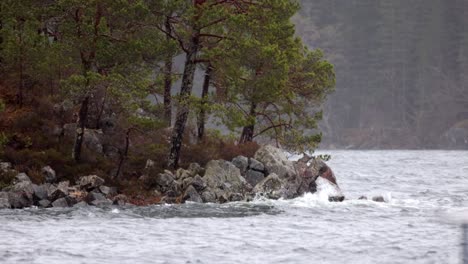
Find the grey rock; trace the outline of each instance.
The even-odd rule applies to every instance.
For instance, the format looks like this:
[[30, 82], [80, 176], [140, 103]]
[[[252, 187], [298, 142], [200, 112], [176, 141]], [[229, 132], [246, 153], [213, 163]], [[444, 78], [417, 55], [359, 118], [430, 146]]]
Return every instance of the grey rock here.
[[190, 175], [193, 177], [197, 175], [203, 175], [204, 173], [204, 169], [197, 163], [191, 163], [188, 168], [187, 171], [189, 171]]
[[14, 181], [15, 183], [26, 182], [31, 182], [30, 178], [29, 177], [26, 173], [20, 173], [16, 175]]
[[42, 208], [47, 208], [51, 206], [51, 202], [50, 201], [46, 199], [43, 199], [39, 201], [38, 200], [37, 205]]
[[[85, 129], [84, 138], [83, 144], [90, 150], [97, 153], [102, 154], [103, 154], [103, 143], [104, 134], [102, 130], [89, 129]], [[76, 133], [76, 123], [70, 123], [72, 124], [68, 124], [64, 125], [64, 134], [66, 138], [70, 138], [71, 139], [75, 137]]]
[[47, 166], [43, 168], [42, 167], [41, 172], [43, 177], [45, 181], [45, 182], [49, 183], [53, 183], [57, 181], [57, 179], [56, 172], [49, 166]]
[[9, 162], [0, 162], [0, 172], [3, 172], [1, 171], [5, 172], [12, 169], [12, 164]]
[[252, 189], [245, 179], [241, 176], [240, 171], [235, 165], [230, 162], [222, 160], [213, 160], [208, 162], [205, 173], [204, 177], [203, 177], [206, 182], [208, 187], [215, 189], [220, 189], [228, 191], [234, 193], [244, 193]]
[[81, 207], [86, 207], [89, 205], [84, 201], [80, 201], [82, 202], [79, 202], [72, 206], [74, 207], [83, 208]]
[[184, 178], [180, 184], [182, 189], [185, 189], [192, 184], [193, 180], [193, 178], [185, 178], [185, 180]]
[[105, 195], [108, 196], [113, 196], [117, 194], [117, 188], [115, 187], [110, 187], [102, 185], [102, 186], [99, 187], [100, 192]]
[[280, 178], [277, 174], [273, 173], [272, 173], [255, 186], [253, 191], [254, 193], [259, 195], [264, 196], [270, 199], [278, 199], [282, 197], [284, 197], [285, 190], [283, 186], [285, 185], [285, 180]]
[[264, 172], [265, 168], [264, 164], [263, 164], [257, 160], [253, 158], [250, 158], [249, 161], [249, 168], [253, 170], [255, 170], [260, 172]]
[[236, 193], [232, 193], [229, 197], [229, 201], [240, 201], [244, 200], [244, 196], [242, 194]]
[[184, 194], [184, 200], [187, 201], [199, 203], [202, 203], [203, 201], [203, 200], [198, 193], [195, 188], [191, 185], [186, 189], [186, 190]]
[[43, 200], [48, 198], [48, 191], [50, 187], [50, 184], [46, 183], [47, 184], [37, 185], [33, 185], [33, 189], [34, 193], [33, 192], [34, 198], [34, 199], [38, 201]]
[[52, 207], [69, 207], [69, 205], [67, 199], [64, 197], [58, 199], [53, 202], [52, 203]]
[[212, 190], [208, 189], [207, 189], [202, 192], [201, 197], [203, 201], [203, 202], [208, 203], [215, 203], [217, 202], [216, 195]]
[[254, 170], [250, 169], [246, 172], [245, 177], [245, 178], [250, 185], [253, 186], [257, 185], [260, 182], [265, 178], [265, 175], [261, 172]]
[[11, 208], [11, 205], [9, 201], [9, 194], [6, 192], [0, 192], [0, 209], [6, 209]]
[[203, 191], [206, 187], [207, 185], [205, 181], [200, 175], [196, 175], [191, 182], [191, 185], [199, 192]]
[[99, 187], [104, 184], [104, 179], [103, 179], [96, 175], [90, 175], [88, 176], [84, 176], [80, 178], [79, 183], [80, 188], [84, 190], [90, 191], [94, 189]]
[[367, 200], [369, 199], [365, 196], [361, 196], [357, 199], [360, 200]]
[[96, 206], [102, 206], [111, 205], [112, 203], [113, 202], [109, 200], [102, 194], [94, 191], [87, 194], [86, 200], [88, 203], [88, 204]]
[[111, 135], [115, 134], [116, 129], [117, 125], [117, 121], [115, 118], [109, 117], [108, 118], [104, 118], [100, 120], [99, 124], [102, 131], [104, 135]]
[[33, 201], [34, 187], [35, 185], [30, 182], [26, 181], [21, 181], [12, 186], [11, 191], [14, 192], [21, 194], [32, 203]]
[[247, 157], [243, 156], [237, 156], [232, 160], [232, 164], [234, 164], [240, 171], [243, 176], [246, 172], [249, 165], [249, 160]]
[[265, 167], [266, 174], [274, 173], [281, 178], [287, 178], [292, 177], [296, 174], [292, 161], [288, 160], [285, 154], [281, 149], [274, 147], [270, 145], [263, 146], [255, 153], [254, 158], [263, 164]]
[[27, 196], [20, 192], [9, 192], [8, 195], [8, 199], [11, 206], [11, 208], [18, 209], [27, 208], [25, 207], [30, 207], [34, 204], [33, 203], [32, 199], [29, 199]]
[[63, 198], [69, 194], [68, 187], [69, 189], [69, 181], [62, 181], [64, 182], [60, 182], [57, 186], [51, 185], [50, 186], [48, 190], [48, 197], [47, 197], [50, 201], [54, 201], [58, 199]]
[[[175, 179], [179, 180], [183, 180], [182, 181], [187, 178], [193, 177], [192, 173], [190, 171], [180, 168], [176, 171], [175, 178]], [[165, 174], [172, 175], [174, 178], [174, 175], [170, 174], [165, 171], [164, 175]]]
[[114, 205], [123, 206], [127, 204], [128, 202], [128, 197], [122, 194], [120, 194], [116, 196], [113, 199], [113, 203]]
[[161, 173], [156, 176], [155, 181], [156, 185], [158, 186], [161, 191], [165, 192], [171, 189], [171, 188], [174, 184], [175, 180], [172, 174], [171, 174], [164, 172], [166, 173]]

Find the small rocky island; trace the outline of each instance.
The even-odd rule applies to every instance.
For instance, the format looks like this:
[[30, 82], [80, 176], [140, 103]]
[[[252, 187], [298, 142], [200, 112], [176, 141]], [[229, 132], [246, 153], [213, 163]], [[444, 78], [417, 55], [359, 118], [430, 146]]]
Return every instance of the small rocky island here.
[[[181, 168], [173, 172], [167, 170], [162, 173], [152, 174], [152, 161], [148, 160], [144, 175], [139, 179], [154, 186], [154, 193], [161, 197], [160, 203], [182, 203], [186, 202], [207, 203], [223, 203], [235, 201], [251, 201], [257, 196], [262, 196], [269, 199], [292, 199], [309, 192], [313, 193], [317, 191], [317, 184], [319, 177], [335, 189], [335, 194], [329, 197], [329, 201], [343, 201], [344, 197], [339, 188], [332, 170], [320, 158], [305, 156], [297, 161], [290, 161], [281, 149], [268, 145], [264, 145], [256, 152], [253, 158], [238, 156], [231, 161], [219, 160], [210, 160], [203, 169], [198, 163], [193, 163], [186, 169]], [[120, 205], [129, 204], [129, 199], [118, 191], [117, 187], [108, 187], [102, 178], [96, 175], [82, 176], [73, 184], [68, 181], [59, 181], [54, 170], [49, 166], [42, 168], [43, 183], [39, 185], [32, 183], [28, 175], [13, 170], [11, 164], [4, 162], [0, 164], [1, 173], [16, 173], [13, 184], [0, 191], [0, 208], [22, 208], [35, 206], [43, 208], [52, 207], [63, 207], [93, 205], [93, 206]]]

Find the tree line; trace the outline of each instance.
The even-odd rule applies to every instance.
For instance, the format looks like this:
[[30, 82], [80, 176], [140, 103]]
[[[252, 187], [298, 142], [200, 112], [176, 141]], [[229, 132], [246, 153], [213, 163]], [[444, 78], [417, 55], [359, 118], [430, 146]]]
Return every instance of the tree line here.
[[[133, 133], [171, 127], [167, 167], [177, 169], [188, 122], [194, 119], [198, 143], [206, 137], [207, 124], [227, 128], [232, 135], [237, 135], [238, 144], [260, 140], [269, 140], [292, 151], [313, 150], [320, 141], [320, 134], [317, 130], [317, 122], [322, 116], [321, 105], [335, 86], [334, 67], [324, 59], [321, 50], [309, 50], [296, 34], [291, 19], [301, 7], [295, 0], [163, 0], [159, 1], [143, 0], [3, 0], [0, 4], [0, 61], [2, 85], [15, 90], [14, 108], [26, 107], [38, 90], [49, 95], [56, 101], [68, 101], [75, 110], [76, 135], [71, 153], [76, 162], [81, 161], [83, 142], [86, 129], [99, 129], [105, 116], [115, 118], [125, 135], [127, 148]], [[196, 72], [203, 72], [202, 92], [200, 97], [193, 93]], [[177, 56], [185, 59], [182, 72], [174, 71], [174, 60]]]

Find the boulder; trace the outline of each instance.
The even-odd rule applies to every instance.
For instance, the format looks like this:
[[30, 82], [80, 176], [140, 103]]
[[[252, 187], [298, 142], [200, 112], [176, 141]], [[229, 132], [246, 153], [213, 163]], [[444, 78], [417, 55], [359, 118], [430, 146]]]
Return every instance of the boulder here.
[[102, 185], [102, 186], [99, 187], [100, 192], [105, 195], [108, 196], [113, 196], [117, 194], [117, 188], [115, 187], [110, 187]]
[[200, 175], [197, 175], [192, 179], [191, 184], [199, 193], [205, 189], [207, 185], [205, 181]]
[[163, 173], [159, 173], [154, 179], [154, 183], [156, 184], [156, 188], [164, 193], [165, 192], [167, 192], [173, 189], [175, 182], [175, 180], [173, 175], [174, 174], [165, 172]]
[[175, 178], [173, 174], [166, 170], [164, 173], [165, 174], [170, 175], [175, 179], [182, 181], [187, 178], [193, 177], [192, 172], [187, 170], [180, 168], [176, 171], [175, 176]]
[[[97, 153], [102, 154], [103, 154], [103, 146], [102, 142], [104, 137], [103, 131], [99, 129], [100, 130], [92, 129], [85, 129], [84, 138], [83, 144], [90, 150]], [[73, 139], [76, 135], [76, 123], [73, 123], [69, 124], [65, 124], [63, 128], [65, 137], [68, 138]]]
[[11, 208], [18, 209], [27, 208], [25, 207], [30, 207], [33, 205], [33, 201], [31, 200], [22, 193], [14, 192], [9, 192], [8, 194], [8, 198]]
[[264, 145], [255, 153], [254, 158], [263, 164], [265, 168], [266, 174], [270, 174], [274, 173], [275, 174], [282, 179], [292, 177], [296, 174], [293, 164], [290, 160], [288, 160], [285, 154], [281, 149], [274, 147], [270, 145]]
[[79, 185], [82, 190], [90, 191], [94, 189], [99, 187], [104, 184], [104, 179], [103, 179], [96, 175], [88, 175], [90, 176], [85, 176], [81, 177], [79, 181]]
[[250, 158], [249, 161], [249, 167], [252, 171], [253, 170], [261, 172], [264, 172], [265, 168], [264, 164], [263, 164], [257, 160], [253, 158]]
[[41, 173], [45, 181], [45, 182], [49, 183], [53, 183], [57, 181], [57, 179], [56, 172], [49, 166], [47, 166], [41, 169]]
[[51, 206], [51, 202], [50, 201], [46, 199], [43, 199], [37, 202], [37, 206], [41, 207], [42, 208], [47, 208]]
[[6, 209], [11, 208], [11, 205], [9, 201], [9, 194], [6, 192], [0, 192], [0, 209]]
[[16, 175], [14, 181], [15, 183], [26, 182], [31, 182], [30, 178], [29, 177], [26, 173], [20, 173]]
[[[34, 186], [35, 185], [28, 181], [21, 181], [23, 182], [19, 182], [12, 186], [11, 191], [12, 192], [14, 192], [20, 194], [32, 204], [33, 202]], [[30, 206], [32, 205], [27, 205]]]
[[206, 189], [202, 192], [201, 197], [203, 201], [203, 202], [208, 203], [215, 203], [217, 202], [216, 195], [213, 191], [214, 190], [208, 189]]
[[233, 193], [244, 193], [250, 191], [251, 187], [247, 182], [241, 175], [240, 170], [232, 163], [227, 161], [221, 160], [213, 160], [208, 162], [206, 166], [205, 174], [203, 178], [206, 182], [208, 187], [215, 189], [219, 189]]
[[204, 173], [204, 169], [197, 163], [191, 163], [187, 169], [187, 170], [190, 174], [193, 177], [197, 175], [203, 175]]
[[128, 197], [122, 194], [118, 194], [120, 195], [116, 195], [113, 199], [112, 203], [115, 205], [122, 206], [127, 204], [129, 200]]
[[234, 164], [240, 171], [243, 176], [246, 172], [249, 165], [249, 160], [247, 157], [243, 156], [237, 156], [232, 160], [232, 164]]
[[69, 181], [62, 181], [64, 182], [60, 182], [57, 186], [51, 184], [48, 190], [48, 200], [53, 201], [64, 197], [68, 195], [69, 194], [68, 190], [69, 186]]
[[265, 175], [261, 172], [251, 169], [250, 169], [246, 172], [245, 177], [245, 178], [250, 185], [253, 186], [257, 185], [260, 182], [265, 178]]
[[113, 202], [109, 200], [102, 194], [94, 191], [87, 194], [86, 200], [88, 203], [88, 204], [96, 206], [102, 206], [111, 205], [112, 203]]
[[64, 197], [58, 199], [53, 202], [52, 203], [52, 207], [69, 207], [70, 205], [68, 203], [67, 199]]
[[35, 200], [38, 201], [43, 200], [48, 198], [48, 191], [50, 187], [50, 184], [46, 183], [47, 184], [37, 185], [33, 185], [33, 195]]
[[84, 201], [80, 201], [82, 202], [79, 202], [72, 206], [78, 208], [87, 207], [88, 205], [89, 204]]
[[192, 202], [201, 203], [203, 202], [203, 200], [196, 190], [191, 184], [186, 190], [183, 197], [184, 201], [188, 201]]
[[0, 162], [0, 172], [6, 172], [10, 170], [12, 170], [12, 164], [9, 162]]
[[271, 199], [278, 199], [284, 196], [284, 191], [285, 193], [284, 187], [285, 183], [283, 178], [282, 180], [277, 174], [273, 173], [269, 175], [259, 183], [255, 186], [253, 191], [254, 193], [265, 197]]

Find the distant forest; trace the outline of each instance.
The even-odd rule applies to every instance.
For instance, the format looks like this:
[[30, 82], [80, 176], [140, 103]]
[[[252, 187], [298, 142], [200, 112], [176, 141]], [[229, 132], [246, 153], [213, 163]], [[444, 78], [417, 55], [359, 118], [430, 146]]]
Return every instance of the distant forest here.
[[310, 47], [324, 49], [325, 56], [335, 65], [337, 80], [336, 90], [325, 106], [322, 127], [324, 134], [324, 141], [321, 147], [330, 148], [468, 148], [468, 0], [391, 0], [319, 0], [309, 1], [303, 0], [300, 14], [295, 17], [297, 32]]

